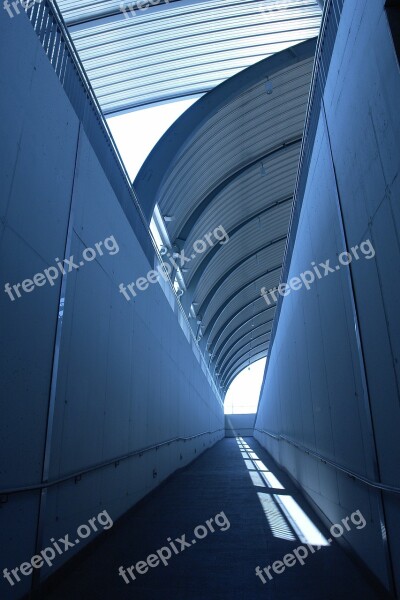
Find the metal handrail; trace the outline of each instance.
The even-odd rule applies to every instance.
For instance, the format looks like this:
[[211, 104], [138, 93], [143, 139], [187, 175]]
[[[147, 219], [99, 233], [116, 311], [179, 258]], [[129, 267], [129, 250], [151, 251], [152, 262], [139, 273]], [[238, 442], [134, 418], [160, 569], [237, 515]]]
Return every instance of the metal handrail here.
[[39, 484], [15, 488], [11, 488], [6, 490], [0, 490], [0, 496], [6, 496], [14, 494], [45, 489], [73, 479], [77, 481], [84, 475], [90, 472], [104, 468], [113, 464], [116, 466], [121, 462], [134, 456], [141, 455], [152, 450], [158, 450], [158, 448], [177, 442], [181, 441], [185, 442], [205, 435], [210, 435], [226, 429], [220, 428], [215, 430], [203, 432], [187, 437], [177, 437], [137, 450], [135, 450], [91, 466], [60, 478]]
[[312, 450], [293, 440], [282, 434], [277, 435], [262, 429], [254, 427], [255, 430], [267, 435], [278, 441], [282, 440], [286, 442], [323, 463], [328, 465], [345, 474], [352, 478], [357, 480], [369, 486], [379, 490], [397, 494], [400, 494], [400, 488], [374, 481], [351, 470], [344, 467]]

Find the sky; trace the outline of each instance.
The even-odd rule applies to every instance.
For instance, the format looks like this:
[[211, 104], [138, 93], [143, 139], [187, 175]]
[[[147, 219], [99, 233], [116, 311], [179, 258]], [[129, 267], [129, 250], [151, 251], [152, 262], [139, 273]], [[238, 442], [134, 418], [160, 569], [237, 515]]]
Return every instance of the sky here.
[[192, 98], [173, 102], [135, 111], [125, 114], [113, 117], [107, 119], [108, 124], [131, 179], [132, 181], [138, 172], [144, 161], [156, 143], [177, 118], [195, 102], [196, 98]]
[[[111, 131], [131, 180], [135, 178], [140, 168], [153, 147], [175, 120], [197, 100], [195, 99], [187, 99], [135, 111], [106, 119]], [[225, 414], [244, 414], [255, 413], [257, 409], [259, 396], [265, 365], [265, 358], [244, 369], [233, 381], [226, 395], [225, 408]]]
[[266, 359], [261, 359], [247, 367], [236, 377], [228, 389], [225, 401], [225, 414], [249, 414], [256, 413], [258, 405], [259, 395], [263, 378]]

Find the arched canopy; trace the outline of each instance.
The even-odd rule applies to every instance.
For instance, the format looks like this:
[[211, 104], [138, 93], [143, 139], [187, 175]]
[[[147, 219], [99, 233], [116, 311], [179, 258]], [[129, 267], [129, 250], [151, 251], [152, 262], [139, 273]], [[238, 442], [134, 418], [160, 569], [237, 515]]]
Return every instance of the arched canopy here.
[[[149, 155], [134, 183], [139, 200], [149, 219], [157, 202], [172, 248], [177, 248], [192, 259], [181, 269], [185, 290], [181, 300], [187, 314], [192, 316], [193, 329], [198, 333], [203, 351], [209, 354], [222, 387], [226, 388], [243, 366], [267, 355], [275, 308], [274, 302], [268, 305], [261, 296], [261, 288], [271, 289], [278, 285], [286, 241], [310, 84], [316, 40], [312, 39], [259, 62], [225, 82], [196, 102], [167, 132]], [[221, 225], [230, 239], [221, 244], [214, 239], [203, 252], [196, 252], [196, 241], [202, 240]]]

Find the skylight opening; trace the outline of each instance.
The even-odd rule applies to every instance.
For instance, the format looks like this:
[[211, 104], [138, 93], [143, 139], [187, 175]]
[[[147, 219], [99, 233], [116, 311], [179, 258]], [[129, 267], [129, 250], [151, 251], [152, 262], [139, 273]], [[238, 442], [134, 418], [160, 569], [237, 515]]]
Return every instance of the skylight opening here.
[[266, 361], [266, 359], [261, 359], [249, 365], [240, 372], [231, 383], [227, 392], [224, 405], [225, 407], [225, 414], [255, 414], [257, 411], [259, 399], [263, 378]]

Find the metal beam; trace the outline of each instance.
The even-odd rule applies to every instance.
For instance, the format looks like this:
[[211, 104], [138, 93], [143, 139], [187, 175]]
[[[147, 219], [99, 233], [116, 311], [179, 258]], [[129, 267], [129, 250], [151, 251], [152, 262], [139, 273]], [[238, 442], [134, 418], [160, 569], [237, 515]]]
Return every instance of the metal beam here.
[[[197, 287], [203, 274], [210, 263], [217, 253], [221, 248], [221, 244], [217, 244], [210, 249], [210, 250], [198, 266], [188, 284], [183, 304], [187, 312], [188, 311], [192, 302]], [[276, 201], [272, 204], [240, 222], [240, 223], [227, 233], [230, 238], [248, 224], [252, 221], [267, 213], [273, 209], [292, 200], [293, 196], [292, 195]], [[220, 279], [200, 305], [198, 311], [204, 314], [210, 301], [214, 293], [213, 290], [218, 286], [219, 288], [219, 282], [223, 283], [223, 279]], [[244, 258], [241, 258], [241, 263], [246, 260], [248, 260], [257, 253], [268, 247], [268, 244], [255, 253]], [[273, 240], [274, 244], [277, 240]]]
[[223, 303], [213, 315], [208, 324], [203, 334], [204, 337], [211, 331], [215, 324], [218, 319], [229, 304], [236, 296], [242, 292], [248, 287], [252, 285], [259, 279], [275, 271], [281, 270], [283, 264], [279, 264], [279, 265], [270, 269], [266, 271], [255, 279], [245, 284], [245, 285], [238, 289], [226, 300]]
[[[218, 316], [212, 318], [205, 329], [202, 333], [203, 340], [208, 342], [208, 340], [215, 325], [218, 319], [221, 315], [225, 309], [228, 304], [228, 301], [225, 301], [221, 307], [218, 312]], [[225, 322], [225, 323], [229, 322], [233, 319], [252, 304], [261, 298], [261, 289], [260, 291], [260, 295], [255, 298], [250, 302], [245, 304], [242, 308], [238, 309], [234, 315], [229, 317]], [[198, 317], [201, 321], [201, 315], [198, 315]], [[224, 325], [219, 331], [220, 331], [226, 326]], [[236, 268], [242, 264], [240, 263]], [[224, 277], [222, 280], [226, 279]], [[253, 256], [258, 253], [255, 253]]]
[[[244, 368], [243, 363], [241, 363], [232, 373], [226, 381], [226, 382], [223, 388], [221, 386], [221, 390], [222, 388], [224, 394], [226, 394], [226, 391], [229, 387], [235, 378]], [[269, 348], [268, 349], [260, 351], [250, 359], [250, 364], [253, 364], [259, 360], [268, 356]]]
[[[260, 352], [264, 353], [264, 356], [268, 356], [269, 346], [262, 343], [253, 349], [251, 348], [244, 353], [232, 367], [228, 372], [224, 374], [219, 384], [221, 390], [227, 389], [236, 376], [248, 366], [259, 359]], [[251, 354], [252, 350], [254, 350], [256, 354]]]
[[[225, 366], [220, 368], [218, 371], [216, 368], [216, 373], [222, 373], [222, 377], [225, 372], [228, 372], [232, 365], [236, 363], [239, 353], [249, 346], [251, 351], [253, 342], [256, 342], [262, 338], [264, 338], [269, 334], [264, 332], [258, 336], [244, 343], [230, 358], [227, 362]], [[255, 345], [254, 348], [258, 347], [261, 343], [265, 343], [269, 342], [269, 338]], [[244, 355], [239, 355], [242, 356]]]
[[253, 348], [251, 348], [238, 357], [236, 362], [224, 375], [220, 382], [221, 387], [225, 388], [225, 385], [228, 380], [233, 372], [238, 366], [237, 362], [240, 365], [244, 364], [251, 358], [249, 357], [245, 359], [244, 358], [247, 354], [253, 350], [258, 350], [258, 353], [262, 349], [268, 351], [269, 341], [260, 344]]
[[266, 151], [254, 158], [246, 164], [240, 166], [220, 183], [199, 203], [183, 225], [176, 237], [182, 239], [187, 239], [195, 225], [201, 216], [207, 209], [218, 195], [229, 185], [252, 168], [259, 163], [277, 155], [291, 147], [296, 145], [300, 146], [302, 139], [302, 134], [292, 139], [284, 141], [273, 148]]
[[[254, 304], [260, 300], [262, 301], [263, 305], [265, 305], [265, 301], [259, 295], [258, 297], [249, 302], [232, 317], [225, 321], [221, 328], [217, 332], [213, 339], [216, 340], [210, 347], [211, 352], [215, 348], [223, 334], [223, 333], [233, 320], [250, 307]], [[276, 307], [276, 303], [266, 307], [267, 310], [271, 310]], [[246, 322], [250, 322], [254, 315], [252, 317], [244, 321], [241, 325]], [[259, 311], [259, 313], [256, 313], [257, 315], [264, 311]]]
[[[207, 308], [213, 297], [221, 286], [228, 278], [232, 273], [243, 265], [247, 261], [253, 258], [258, 254], [271, 247], [287, 239], [287, 234], [283, 235], [278, 238], [271, 240], [260, 248], [240, 258], [240, 260], [238, 261], [220, 277], [208, 293], [206, 297], [201, 304], [197, 312], [199, 314], [204, 314]], [[190, 295], [190, 283], [188, 289]], [[189, 300], [192, 301], [193, 297]]]
[[[230, 353], [235, 350], [239, 349], [234, 347], [243, 342], [250, 334], [254, 335], [257, 331], [257, 335], [246, 341], [250, 341], [256, 339], [262, 335], [266, 335], [271, 333], [271, 329], [266, 330], [264, 324], [261, 324], [249, 330], [243, 337], [232, 344], [231, 345], [228, 351], [224, 353], [224, 354], [218, 362], [215, 362], [215, 370], [220, 372], [222, 368], [223, 369], [225, 364], [235, 355]], [[259, 333], [259, 330], [262, 330], [262, 333]]]
[[[226, 339], [218, 351], [214, 354], [212, 358], [216, 358], [215, 363], [216, 364], [218, 363], [220, 355], [233, 336], [243, 327], [247, 325], [255, 318], [263, 314], [265, 311], [263, 310], [245, 322], [234, 330]], [[267, 325], [270, 323], [272, 324], [274, 320], [274, 317], [270, 318], [266, 318], [268, 319], [259, 325]], [[245, 335], [253, 329], [250, 328], [244, 335]]]

